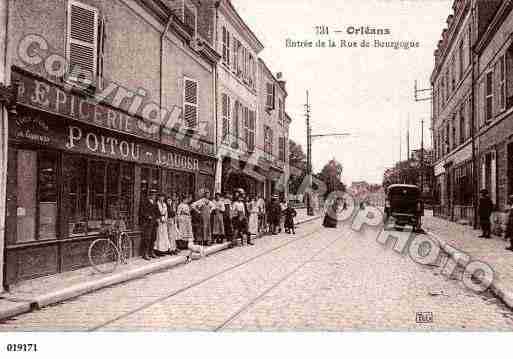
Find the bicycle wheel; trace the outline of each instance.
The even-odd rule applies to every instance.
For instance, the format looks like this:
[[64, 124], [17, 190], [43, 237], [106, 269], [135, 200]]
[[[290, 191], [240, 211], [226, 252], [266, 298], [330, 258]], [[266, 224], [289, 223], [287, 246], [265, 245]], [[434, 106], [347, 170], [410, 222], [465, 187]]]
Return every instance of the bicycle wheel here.
[[131, 258], [133, 254], [133, 250], [132, 241], [126, 233], [121, 233], [118, 240], [118, 246], [121, 256], [121, 261], [123, 264], [127, 264], [129, 259]]
[[119, 263], [120, 258], [120, 254], [118, 250], [112, 241], [103, 237], [92, 242], [89, 248], [88, 254], [91, 266], [93, 267], [93, 269], [100, 273], [110, 273], [114, 271]]

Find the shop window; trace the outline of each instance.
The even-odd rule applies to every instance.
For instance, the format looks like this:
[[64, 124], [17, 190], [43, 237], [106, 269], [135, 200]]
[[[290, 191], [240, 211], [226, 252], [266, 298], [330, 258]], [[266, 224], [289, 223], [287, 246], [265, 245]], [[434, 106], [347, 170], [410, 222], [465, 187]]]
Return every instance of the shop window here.
[[45, 240], [56, 239], [57, 235], [57, 200], [58, 196], [57, 179], [57, 167], [58, 159], [56, 153], [50, 152], [19, 149], [17, 152], [17, 182], [16, 239], [17, 243], [24, 243], [39, 240]]
[[87, 159], [82, 157], [67, 157], [65, 160], [63, 169], [64, 173], [64, 178], [65, 194], [68, 196], [64, 203], [66, 208], [65, 213], [68, 217], [68, 235], [72, 236], [81, 235], [85, 235], [87, 232], [87, 217], [86, 213], [87, 203]]
[[97, 234], [103, 229], [116, 221], [121, 221], [123, 228], [133, 228], [132, 212], [134, 175], [133, 165], [123, 163], [116, 161], [95, 160], [77, 156], [66, 156], [64, 161], [66, 208], [66, 213], [68, 225], [68, 236], [75, 236]]
[[155, 193], [159, 192], [160, 188], [160, 171], [155, 168], [145, 167], [141, 168], [141, 199], [147, 198], [151, 192]]
[[42, 240], [57, 239], [58, 200], [57, 171], [57, 165], [58, 161], [57, 154], [50, 152], [39, 152], [38, 179], [38, 192], [39, 214], [38, 219], [39, 239]]
[[166, 181], [163, 185], [163, 191], [167, 196], [171, 196], [175, 194], [180, 198], [183, 196], [193, 194], [194, 192], [194, 174], [192, 173], [169, 170], [166, 170]]

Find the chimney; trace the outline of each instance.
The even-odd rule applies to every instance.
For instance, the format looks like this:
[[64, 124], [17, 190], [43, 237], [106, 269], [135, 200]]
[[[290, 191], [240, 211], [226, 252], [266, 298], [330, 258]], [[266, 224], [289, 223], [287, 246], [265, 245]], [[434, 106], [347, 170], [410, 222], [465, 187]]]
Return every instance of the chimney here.
[[447, 23], [448, 29], [451, 29], [451, 26], [453, 21], [454, 15], [452, 14], [450, 14], [447, 19], [446, 21]]
[[283, 76], [282, 72], [278, 72], [276, 76], [276, 77], [281, 88], [285, 91], [286, 91], [286, 81], [282, 80]]

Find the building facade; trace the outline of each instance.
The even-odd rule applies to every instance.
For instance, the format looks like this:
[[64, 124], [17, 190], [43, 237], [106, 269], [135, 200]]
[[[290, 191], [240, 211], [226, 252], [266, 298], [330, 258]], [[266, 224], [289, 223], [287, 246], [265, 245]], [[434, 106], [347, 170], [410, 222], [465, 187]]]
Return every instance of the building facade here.
[[508, 196], [513, 195], [513, 42], [511, 36], [513, 28], [513, 6], [510, 1], [502, 1], [495, 12], [493, 17], [476, 44], [475, 50], [477, 58], [476, 74], [474, 86], [476, 95], [476, 134], [479, 150], [477, 156], [478, 175], [477, 182], [480, 188], [488, 189], [492, 200], [496, 205], [496, 211], [493, 217], [493, 229], [499, 235], [505, 227], [507, 204]]
[[278, 194], [283, 199], [288, 198], [288, 191], [289, 165], [288, 161], [289, 151], [289, 127], [292, 120], [285, 111], [285, 107], [287, 96], [286, 87], [286, 83], [282, 78], [281, 74], [274, 75], [262, 59], [259, 59], [259, 66], [258, 66], [260, 82], [259, 91], [259, 123], [258, 130], [259, 134], [258, 141], [260, 145], [260, 151], [264, 158], [268, 169], [265, 184], [265, 194], [268, 198], [273, 194]]
[[263, 169], [258, 166], [258, 162], [254, 160], [258, 145], [257, 141], [258, 133], [257, 123], [258, 119], [258, 79], [257, 72], [258, 54], [263, 50], [263, 45], [254, 34], [237, 12], [229, 0], [219, 1], [216, 9], [215, 24], [215, 48], [222, 56], [217, 68], [217, 114], [218, 122], [217, 135], [219, 148], [216, 187], [217, 191], [230, 192], [238, 188], [242, 188], [252, 196], [263, 195], [265, 174]]
[[[287, 198], [289, 118], [285, 109], [287, 95], [284, 80], [272, 73], [258, 56], [263, 46], [229, 1], [199, 0], [28, 0], [2, 2], [0, 6], [0, 38], [6, 39], [0, 51], [0, 112], [2, 120], [1, 197], [5, 226], [0, 237], [0, 268], [3, 288], [22, 280], [68, 271], [89, 265], [87, 254], [90, 242], [102, 236], [102, 231], [116, 220], [122, 220], [132, 242], [133, 256], [140, 255], [139, 207], [142, 199], [152, 193], [198, 196], [204, 190], [229, 192], [242, 187], [252, 196], [267, 196], [278, 193]], [[272, 83], [272, 99], [266, 88]]]
[[182, 2], [181, 13], [160, 1], [54, 0], [44, 1], [28, 0], [21, 2], [9, 2], [8, 14], [9, 38], [7, 52], [9, 77], [18, 84], [16, 113], [8, 116], [8, 143], [4, 286], [29, 278], [67, 271], [88, 265], [87, 252], [90, 243], [101, 235], [102, 229], [117, 219], [122, 220], [133, 243], [134, 255], [138, 255], [140, 236], [138, 221], [140, 201], [151, 192], [158, 192], [196, 195], [203, 187], [213, 190], [216, 162], [215, 151], [215, 68], [220, 57], [210, 45], [208, 27], [198, 27], [200, 10], [191, 2]]
[[435, 178], [434, 191], [436, 198], [435, 214], [456, 221], [472, 222], [475, 218], [477, 185], [475, 181], [479, 146], [476, 136], [476, 113], [481, 104], [474, 88], [477, 69], [476, 63], [477, 59], [472, 50], [484, 33], [500, 4], [500, 0], [481, 1], [471, 0], [455, 0], [453, 4], [453, 13], [447, 17], [447, 28], [443, 30], [442, 37], [434, 54], [435, 65], [431, 78], [433, 93], [433, 104], [432, 131], [434, 150], [434, 174]]

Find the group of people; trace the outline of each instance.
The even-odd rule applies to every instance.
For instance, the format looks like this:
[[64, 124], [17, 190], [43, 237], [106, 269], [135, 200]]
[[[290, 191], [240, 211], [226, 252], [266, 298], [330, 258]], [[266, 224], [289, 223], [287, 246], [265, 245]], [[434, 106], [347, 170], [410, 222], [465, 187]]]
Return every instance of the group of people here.
[[176, 194], [172, 196], [167, 196], [163, 193], [151, 193], [141, 204], [139, 216], [142, 233], [142, 246], [143, 258], [147, 260], [165, 255], [174, 255], [178, 253], [177, 241], [184, 241], [190, 252], [188, 259], [195, 252], [202, 256], [204, 255], [203, 249], [207, 246], [228, 241], [233, 245], [254, 245], [253, 238], [261, 233], [268, 232], [275, 235], [281, 232], [283, 224], [286, 233], [295, 233], [294, 224], [294, 218], [297, 214], [294, 208], [285, 203], [280, 203], [277, 195], [267, 202], [262, 197], [258, 198], [247, 196], [243, 189], [238, 189], [232, 194], [228, 193], [224, 195], [216, 193], [213, 198], [208, 190], [203, 191], [200, 199], [194, 201], [192, 195], [185, 195], [180, 198]]

